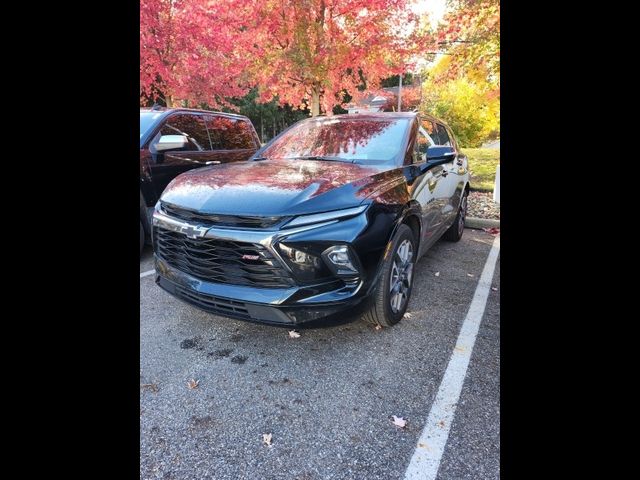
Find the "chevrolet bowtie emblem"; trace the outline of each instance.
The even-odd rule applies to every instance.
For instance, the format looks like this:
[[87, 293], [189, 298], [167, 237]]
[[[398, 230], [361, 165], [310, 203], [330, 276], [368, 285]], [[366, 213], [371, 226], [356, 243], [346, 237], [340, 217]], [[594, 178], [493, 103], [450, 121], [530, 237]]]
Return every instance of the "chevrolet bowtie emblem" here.
[[187, 225], [180, 228], [180, 232], [184, 234], [188, 237], [193, 239], [203, 237], [208, 229], [207, 227]]

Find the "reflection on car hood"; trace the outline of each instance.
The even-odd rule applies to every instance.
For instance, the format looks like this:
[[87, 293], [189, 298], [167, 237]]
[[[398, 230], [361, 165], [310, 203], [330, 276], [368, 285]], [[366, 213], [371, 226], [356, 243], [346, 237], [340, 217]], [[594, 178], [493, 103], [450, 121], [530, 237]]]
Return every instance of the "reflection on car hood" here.
[[189, 171], [175, 178], [162, 194], [161, 201], [205, 213], [260, 216], [292, 215], [319, 212], [355, 206], [361, 203], [381, 184], [401, 175], [400, 169], [331, 161], [267, 160], [228, 163]]

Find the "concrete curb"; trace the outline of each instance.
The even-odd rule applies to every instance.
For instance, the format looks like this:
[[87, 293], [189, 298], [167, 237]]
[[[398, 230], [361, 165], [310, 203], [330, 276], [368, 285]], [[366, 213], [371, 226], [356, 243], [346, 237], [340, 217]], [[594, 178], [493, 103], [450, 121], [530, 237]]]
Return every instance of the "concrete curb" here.
[[475, 217], [467, 217], [465, 220], [465, 228], [475, 229], [492, 228], [500, 228], [500, 220], [488, 219], [479, 218]]

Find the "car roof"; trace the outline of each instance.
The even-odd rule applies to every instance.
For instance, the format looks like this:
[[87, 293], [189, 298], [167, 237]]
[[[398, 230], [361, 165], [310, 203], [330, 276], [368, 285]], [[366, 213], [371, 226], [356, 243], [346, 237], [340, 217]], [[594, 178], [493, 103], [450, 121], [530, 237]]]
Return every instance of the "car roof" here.
[[375, 119], [404, 118], [408, 118], [412, 119], [418, 117], [422, 119], [426, 119], [449, 126], [444, 121], [428, 114], [414, 111], [410, 111], [408, 112], [364, 112], [348, 114], [339, 114], [328, 116], [323, 115], [309, 118], [307, 121], [312, 121], [315, 119], [316, 121], [334, 119], [338, 118], [341, 119]]
[[223, 116], [231, 118], [243, 119], [247, 119], [247, 117], [243, 115], [236, 114], [224, 112], [206, 110], [202, 109], [184, 108], [181, 107], [177, 108], [157, 107], [153, 108], [141, 107], [140, 110], [142, 112], [154, 112], [161, 113], [167, 115], [171, 113], [178, 112], [203, 113], [211, 114], [219, 116]]
[[343, 114], [339, 114], [328, 116], [323, 115], [309, 118], [309, 120], [316, 120], [345, 119], [357, 119], [361, 118], [378, 119], [401, 118], [414, 118], [419, 114], [416, 112], [360, 112], [362, 113]]

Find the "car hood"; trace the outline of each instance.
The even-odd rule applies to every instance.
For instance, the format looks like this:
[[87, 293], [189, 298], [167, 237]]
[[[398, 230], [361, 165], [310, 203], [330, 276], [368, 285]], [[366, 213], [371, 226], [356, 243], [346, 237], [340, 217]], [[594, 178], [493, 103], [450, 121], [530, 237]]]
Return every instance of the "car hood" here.
[[168, 185], [161, 197], [163, 202], [205, 213], [257, 216], [285, 216], [334, 210], [358, 205], [389, 181], [398, 180], [401, 175], [400, 169], [331, 161], [265, 160], [228, 163], [189, 171], [178, 176]]

